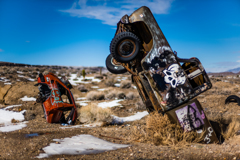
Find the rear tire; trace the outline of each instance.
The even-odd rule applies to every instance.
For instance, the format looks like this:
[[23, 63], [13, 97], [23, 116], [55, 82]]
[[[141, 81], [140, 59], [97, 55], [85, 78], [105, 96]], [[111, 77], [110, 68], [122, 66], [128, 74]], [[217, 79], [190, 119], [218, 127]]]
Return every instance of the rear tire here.
[[141, 47], [141, 42], [139, 38], [134, 34], [131, 32], [121, 32], [112, 39], [110, 46], [110, 52], [114, 58], [115, 59], [120, 62], [125, 62], [123, 63], [129, 62], [135, 58], [139, 52]]
[[108, 56], [106, 60], [106, 66], [109, 71], [114, 74], [122, 74], [127, 72], [127, 71], [121, 64], [117, 64], [116, 60], [114, 60], [114, 59], [111, 54], [109, 55]]

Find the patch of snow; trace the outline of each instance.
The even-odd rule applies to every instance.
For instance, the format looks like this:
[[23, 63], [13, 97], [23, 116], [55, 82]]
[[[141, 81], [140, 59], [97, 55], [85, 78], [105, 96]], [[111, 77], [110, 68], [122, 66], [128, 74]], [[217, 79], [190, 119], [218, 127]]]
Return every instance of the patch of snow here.
[[131, 116], [125, 117], [121, 117], [113, 116], [113, 122], [111, 123], [116, 124], [120, 124], [125, 122], [139, 120], [149, 114], [147, 111], [143, 111], [145, 112], [138, 112], [135, 114]]
[[100, 88], [97, 86], [93, 86], [90, 88]]
[[26, 76], [20, 75], [17, 76], [20, 77], [24, 77]]
[[11, 123], [11, 120], [14, 119], [19, 121], [23, 121], [24, 119], [23, 113], [26, 111], [24, 110], [20, 112], [16, 112], [10, 111], [3, 109], [1, 109], [0, 112], [0, 124], [5, 123], [3, 124]]
[[98, 91], [103, 91], [107, 89], [105, 88], [101, 88], [103, 89], [98, 89]]
[[0, 131], [4, 132], [8, 132], [18, 130], [24, 127], [26, 127], [26, 122], [24, 123], [11, 123], [11, 120], [14, 119], [18, 121], [23, 121], [24, 119], [24, 115], [23, 115], [25, 111], [26, 110], [24, 110], [20, 112], [15, 112], [6, 110], [6, 108], [2, 109], [0, 109], [0, 125], [1, 123]]
[[82, 106], [85, 106], [89, 104], [85, 102], [91, 102], [89, 101], [85, 100], [87, 101], [78, 101], [74, 102], [77, 103]]
[[77, 100], [85, 100], [87, 98], [85, 97], [81, 97], [77, 98]]
[[120, 79], [125, 80], [129, 79], [127, 78], [129, 77], [123, 77]]
[[108, 102], [104, 102], [98, 103], [98, 107], [105, 108], [111, 107], [109, 108], [117, 106], [121, 106], [121, 104], [117, 102], [124, 101], [121, 99], [119, 100], [115, 100]]
[[130, 145], [125, 145], [112, 143], [98, 138], [91, 135], [83, 134], [81, 135], [74, 136], [70, 138], [67, 138], [69, 137], [62, 139], [53, 139], [53, 141], [59, 142], [59, 144], [53, 143], [52, 143], [48, 146], [43, 148], [43, 149], [45, 153], [41, 153], [35, 158], [44, 158], [48, 157], [52, 155], [60, 155], [65, 154], [70, 155], [89, 154], [93, 154], [100, 153], [105, 151], [114, 150], [121, 148], [125, 148], [129, 146]]
[[4, 85], [11, 85], [13, 83], [4, 83]]
[[[89, 79], [92, 81], [84, 81], [84, 79], [81, 75], [80, 79], [78, 76], [77, 78], [77, 74], [71, 74], [71, 77], [69, 77], [69, 82], [73, 85], [77, 85], [79, 83], [83, 83], [87, 84], [85, 83], [97, 82], [101, 82], [101, 80], [99, 79], [94, 78], [96, 77], [85, 77], [85, 79]], [[77, 80], [74, 80], [75, 79]]]
[[63, 129], [70, 128], [87, 128], [98, 127], [102, 125], [102, 123], [101, 122], [97, 122], [97, 123], [88, 124], [82, 125], [75, 125], [63, 127], [59, 127]]
[[20, 71], [17, 71], [17, 73], [22, 74], [24, 72]]
[[7, 124], [5, 125], [6, 126], [0, 127], [0, 131], [3, 132], [11, 132], [17, 130], [19, 130], [27, 126], [27, 123], [26, 125], [27, 122], [19, 122], [21, 123], [15, 123]]
[[136, 86], [132, 86], [132, 88], [137, 89], [137, 87]]
[[26, 79], [30, 81], [35, 81], [35, 79], [29, 78]]
[[0, 81], [5, 82], [9, 82], [11, 80], [7, 79], [5, 78], [7, 77], [0, 77]]
[[119, 87], [121, 86], [119, 85], [121, 84], [117, 83], [115, 84], [114, 85], [114, 86]]
[[18, 105], [14, 105], [8, 106], [2, 109], [4, 109], [5, 110], [16, 107], [22, 106], [22, 104]]
[[19, 98], [23, 101], [36, 101], [36, 98], [32, 97], [23, 96], [25, 97], [21, 98]]

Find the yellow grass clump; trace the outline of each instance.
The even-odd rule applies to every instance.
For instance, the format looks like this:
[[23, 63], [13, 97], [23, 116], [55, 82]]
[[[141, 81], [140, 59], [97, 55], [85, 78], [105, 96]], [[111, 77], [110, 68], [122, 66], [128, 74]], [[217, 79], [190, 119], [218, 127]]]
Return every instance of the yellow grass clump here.
[[87, 99], [90, 100], [103, 100], [105, 96], [103, 92], [94, 91], [90, 91], [86, 96]]
[[197, 138], [197, 134], [195, 131], [189, 132], [184, 132], [182, 128], [178, 125], [171, 122], [166, 114], [164, 115], [159, 114], [158, 112], [155, 112], [150, 114], [147, 118], [145, 127], [141, 128], [140, 130], [136, 128], [133, 130], [133, 134], [135, 138], [134, 140], [138, 140], [142, 142], [153, 143], [156, 145], [174, 145], [174, 146], [182, 144], [186, 144], [186, 142], [197, 142], [201, 141], [203, 137], [202, 136], [198, 137]]
[[108, 108], [103, 108], [99, 107], [95, 104], [91, 104], [86, 106], [81, 107], [80, 112], [78, 113], [80, 113], [79, 117], [78, 117], [81, 123], [87, 123], [100, 122], [104, 122], [108, 123], [112, 122], [112, 116], [111, 116], [112, 114], [110, 109]]
[[224, 139], [228, 139], [235, 136], [238, 131], [240, 130], [240, 122], [238, 118], [233, 118], [229, 125], [228, 124], [227, 130], [223, 133], [222, 134], [224, 138]]

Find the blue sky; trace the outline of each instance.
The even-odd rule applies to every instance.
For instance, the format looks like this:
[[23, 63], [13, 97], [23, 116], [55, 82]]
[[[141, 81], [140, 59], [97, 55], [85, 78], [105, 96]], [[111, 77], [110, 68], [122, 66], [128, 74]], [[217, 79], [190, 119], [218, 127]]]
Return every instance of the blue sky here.
[[105, 60], [109, 53], [109, 45], [115, 33], [116, 28], [116, 24], [123, 15], [130, 14], [138, 8], [144, 5], [149, 7], [152, 11], [159, 25], [173, 49], [177, 51], [179, 57], [183, 58], [198, 57], [208, 72], [217, 72], [240, 67], [240, 0], [133, 0], [124, 0], [120, 1], [102, 0], [11, 0], [0, 0], [0, 61], [31, 64], [50, 65], [83, 66], [105, 66]]

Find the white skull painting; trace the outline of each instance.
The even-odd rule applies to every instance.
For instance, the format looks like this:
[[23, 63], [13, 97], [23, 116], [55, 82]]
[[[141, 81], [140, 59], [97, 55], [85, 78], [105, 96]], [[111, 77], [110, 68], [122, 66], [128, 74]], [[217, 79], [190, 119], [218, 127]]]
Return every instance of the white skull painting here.
[[181, 85], [185, 83], [186, 79], [185, 75], [183, 73], [179, 74], [180, 70], [179, 69], [179, 65], [177, 64], [173, 64], [169, 66], [168, 69], [163, 70], [163, 72], [165, 75], [164, 79], [166, 83], [172, 84], [170, 85], [174, 88], [176, 88], [176, 86]]

